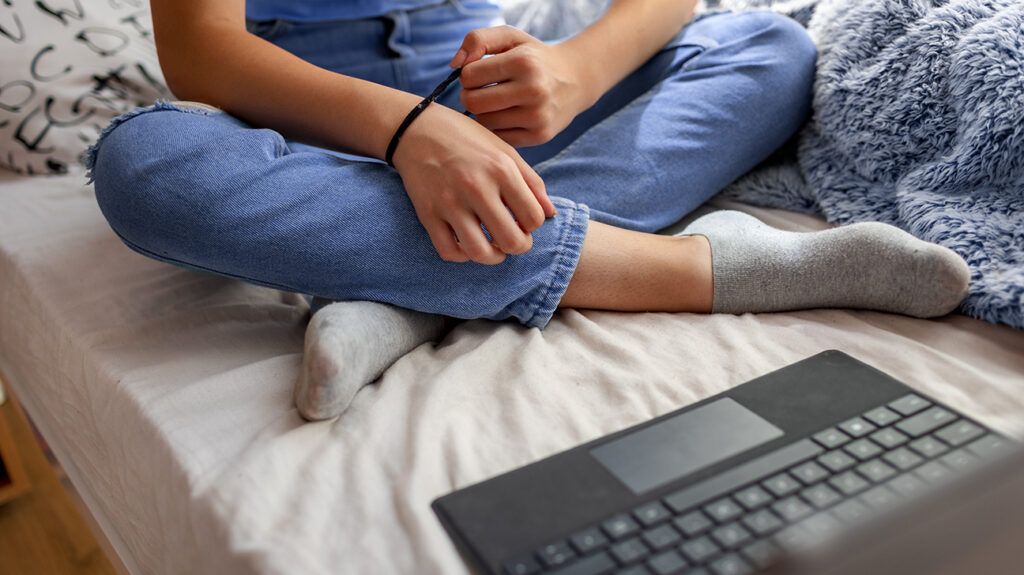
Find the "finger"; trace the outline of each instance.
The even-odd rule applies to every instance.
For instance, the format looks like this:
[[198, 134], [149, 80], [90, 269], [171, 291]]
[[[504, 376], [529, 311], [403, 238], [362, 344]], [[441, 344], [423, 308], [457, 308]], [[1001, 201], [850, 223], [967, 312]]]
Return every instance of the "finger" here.
[[459, 49], [449, 64], [451, 68], [463, 67], [470, 63], [480, 60], [484, 55], [501, 53], [510, 49], [519, 44], [532, 40], [531, 36], [511, 26], [496, 26], [498, 27], [476, 29], [468, 33]]
[[448, 222], [455, 232], [462, 250], [472, 261], [483, 264], [494, 265], [503, 262], [506, 256], [503, 252], [489, 242], [483, 232], [478, 219], [468, 212], [461, 212], [450, 216]]
[[523, 82], [511, 81], [504, 81], [498, 84], [475, 89], [468, 89], [464, 88], [460, 96], [461, 102], [466, 109], [478, 116], [535, 102], [529, 90]]
[[525, 147], [543, 144], [547, 141], [539, 134], [533, 130], [519, 127], [506, 129], [493, 130], [494, 134], [507, 143], [514, 147]]
[[515, 107], [494, 112], [486, 113], [478, 113], [474, 112], [476, 121], [485, 127], [492, 131], [507, 130], [518, 128], [533, 128], [536, 112], [526, 108], [519, 107]]
[[430, 220], [423, 222], [425, 228], [435, 249], [442, 260], [449, 262], [464, 262], [469, 261], [469, 257], [458, 243], [454, 232], [448, 223], [438, 218], [431, 218]]
[[515, 217], [518, 226], [524, 233], [531, 233], [541, 227], [545, 219], [544, 209], [524, 180], [520, 185], [503, 190], [502, 200]]
[[510, 80], [515, 76], [515, 59], [512, 54], [505, 53], [473, 62], [464, 66], [459, 78], [461, 84], [464, 90], [470, 90]]
[[[519, 254], [527, 252], [532, 246], [532, 238], [520, 226], [513, 217], [509, 210], [499, 197], [495, 197], [488, 200], [480, 202], [472, 207], [489, 232], [495, 243], [505, 254]], [[538, 204], [531, 195], [530, 199], [534, 204]], [[540, 206], [537, 205], [537, 211], [540, 212]], [[514, 177], [519, 178], [518, 172]], [[525, 187], [525, 181], [521, 184]]]
[[544, 181], [529, 164], [516, 152], [513, 158], [519, 168], [525, 182], [534, 196], [541, 206], [545, 217], [553, 217], [558, 214], [555, 206], [548, 195]]

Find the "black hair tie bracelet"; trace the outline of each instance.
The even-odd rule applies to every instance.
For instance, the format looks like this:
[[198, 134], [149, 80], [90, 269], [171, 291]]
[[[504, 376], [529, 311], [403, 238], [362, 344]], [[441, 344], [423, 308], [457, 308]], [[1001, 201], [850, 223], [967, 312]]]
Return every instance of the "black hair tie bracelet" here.
[[[443, 81], [425, 98], [412, 109], [399, 126], [390, 141], [385, 154], [385, 162], [394, 169], [393, 158], [399, 142], [403, 134], [417, 117], [432, 103], [445, 92], [450, 85], [459, 78], [462, 68], [457, 68], [451, 72], [447, 78]], [[468, 110], [464, 114], [469, 115]]]

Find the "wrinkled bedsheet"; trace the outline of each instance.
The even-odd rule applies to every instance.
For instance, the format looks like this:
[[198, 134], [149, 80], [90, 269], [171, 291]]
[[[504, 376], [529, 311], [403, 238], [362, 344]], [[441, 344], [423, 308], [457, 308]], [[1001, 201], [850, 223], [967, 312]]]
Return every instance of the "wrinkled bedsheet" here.
[[[1024, 333], [960, 316], [931, 321], [870, 312], [820, 311], [767, 315], [715, 316], [564, 311], [543, 331], [483, 321], [465, 322], [439, 344], [419, 346], [358, 395], [351, 410], [335, 421], [304, 424], [290, 402], [309, 308], [301, 297], [165, 266], [128, 251], [106, 226], [88, 189], [79, 178], [26, 178], [0, 174], [0, 368], [61, 459], [78, 490], [126, 565], [136, 573], [461, 573], [466, 569], [428, 506], [434, 497], [698, 400], [828, 348], [844, 350], [1008, 433], [1024, 436]], [[825, 226], [813, 217], [778, 211], [747, 209], [772, 224], [803, 230]]]

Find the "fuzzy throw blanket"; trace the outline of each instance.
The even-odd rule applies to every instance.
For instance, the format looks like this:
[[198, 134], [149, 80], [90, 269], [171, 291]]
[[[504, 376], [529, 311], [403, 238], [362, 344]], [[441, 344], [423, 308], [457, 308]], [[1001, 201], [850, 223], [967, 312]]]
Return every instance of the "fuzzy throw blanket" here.
[[[970, 316], [1024, 330], [1024, 1], [1012, 0], [709, 0], [706, 7], [732, 9], [770, 8], [788, 14], [807, 26], [820, 48], [812, 119], [789, 148], [727, 189], [724, 196], [752, 204], [816, 213], [837, 224], [876, 220], [893, 224], [919, 237], [953, 249], [966, 259], [972, 270], [972, 288], [961, 310]], [[571, 34], [600, 11], [606, 0], [568, 0], [564, 3], [522, 2], [510, 7], [510, 22], [533, 29], [542, 36], [555, 37]], [[542, 13], [551, 4], [562, 6], [558, 14]]]
[[884, 221], [960, 253], [972, 268], [972, 287], [961, 311], [976, 318], [1024, 329], [1024, 3], [1019, 0], [820, 0], [811, 13], [804, 4], [778, 3], [773, 8], [794, 10], [793, 15], [809, 17], [808, 28], [820, 47], [813, 116], [791, 149], [732, 185], [724, 195], [750, 203], [822, 214], [831, 222]]

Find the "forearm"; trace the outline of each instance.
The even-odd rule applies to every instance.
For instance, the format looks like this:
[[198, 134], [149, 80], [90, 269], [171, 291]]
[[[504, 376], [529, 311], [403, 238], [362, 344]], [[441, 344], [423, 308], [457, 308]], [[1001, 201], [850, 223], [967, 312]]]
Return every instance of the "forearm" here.
[[157, 30], [161, 62], [171, 88], [180, 99], [203, 101], [257, 126], [273, 128], [290, 138], [326, 147], [382, 159], [391, 135], [402, 119], [420, 100], [415, 95], [327, 71], [312, 65], [245, 31], [242, 23], [200, 21], [164, 34]]
[[599, 20], [577, 35], [561, 44], [574, 58], [592, 90], [592, 99], [596, 100], [613, 86], [637, 69], [670, 41], [693, 16], [696, 0], [613, 0], [607, 11]]

